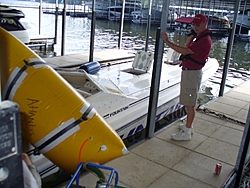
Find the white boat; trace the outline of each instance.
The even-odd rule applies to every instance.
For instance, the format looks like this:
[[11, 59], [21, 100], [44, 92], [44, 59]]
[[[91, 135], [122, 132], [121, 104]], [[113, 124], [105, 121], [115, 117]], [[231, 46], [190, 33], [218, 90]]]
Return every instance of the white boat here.
[[[152, 74], [152, 69], [151, 65], [153, 57], [152, 53], [142, 51], [142, 52], [137, 53], [133, 62], [110, 65], [101, 67], [100, 71], [94, 74], [87, 73], [89, 70], [78, 69], [74, 71], [70, 70], [70, 71], [59, 69], [57, 70], [59, 74], [71, 84], [98, 112], [109, 123], [122, 139], [125, 139], [146, 128], [150, 89]], [[181, 74], [181, 68], [178, 66], [174, 66], [167, 63], [163, 63], [160, 83], [158, 103], [157, 108], [156, 121], [158, 121], [169, 114], [176, 111], [182, 107], [179, 103], [180, 84]], [[204, 82], [214, 74], [218, 68], [218, 61], [213, 58], [209, 58], [203, 70], [203, 75], [202, 82]], [[89, 64], [97, 69], [99, 63], [95, 64]]]
[[28, 44], [30, 41], [30, 36], [27, 30], [27, 22], [25, 22], [25, 17], [24, 13], [20, 10], [15, 9], [8, 6], [2, 5], [0, 5], [0, 26], [9, 32], [21, 41], [26, 44]]
[[[124, 20], [127, 21], [131, 21], [132, 19], [133, 18], [131, 13], [134, 11], [138, 11], [142, 9], [142, 7], [141, 2], [133, 1], [126, 1], [125, 3], [124, 16]], [[123, 6], [121, 5], [123, 4], [119, 4], [114, 6], [109, 6], [108, 9], [108, 19], [114, 21], [119, 21], [121, 16]]]
[[[248, 9], [244, 11], [239, 11], [237, 18], [237, 23], [236, 34], [246, 34], [250, 35], [250, 9]], [[227, 16], [231, 22], [232, 23], [234, 18], [234, 14], [231, 14], [227, 15]]]
[[[132, 22], [136, 24], [145, 24], [147, 23], [149, 10], [147, 7], [146, 9], [138, 10], [139, 11], [134, 11], [131, 13], [132, 17], [133, 17]], [[161, 15], [162, 15], [161, 11], [153, 9], [151, 11], [151, 24], [160, 24], [161, 22]], [[173, 20], [176, 20], [178, 15], [174, 12], [170, 11], [170, 15], [169, 13], [168, 16], [167, 22], [170, 23], [175, 21]]]
[[209, 15], [208, 17], [207, 15], [208, 23], [208, 28], [211, 29], [230, 29], [230, 19], [229, 21], [228, 17], [224, 16]]
[[[108, 17], [108, 7], [111, 6], [111, 1], [109, 0], [110, 1], [102, 0], [99, 0], [95, 1], [95, 7], [96, 19], [107, 19]], [[88, 0], [83, 3], [87, 6], [88, 6], [88, 7], [91, 11], [89, 12], [88, 17], [91, 18], [92, 16], [92, 9], [93, 7], [92, 2], [94, 1], [90, 0]]]

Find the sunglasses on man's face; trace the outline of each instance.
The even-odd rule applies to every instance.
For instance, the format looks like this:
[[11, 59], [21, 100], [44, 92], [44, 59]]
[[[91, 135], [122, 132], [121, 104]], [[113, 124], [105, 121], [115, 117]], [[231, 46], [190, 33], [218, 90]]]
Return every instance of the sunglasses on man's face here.
[[201, 25], [199, 24], [192, 24], [193, 27], [199, 27]]

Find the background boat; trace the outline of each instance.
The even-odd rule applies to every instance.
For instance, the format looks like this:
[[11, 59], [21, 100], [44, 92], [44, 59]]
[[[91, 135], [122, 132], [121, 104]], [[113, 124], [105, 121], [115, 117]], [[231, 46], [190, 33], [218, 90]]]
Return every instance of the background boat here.
[[30, 42], [30, 36], [27, 30], [29, 27], [28, 22], [25, 21], [25, 14], [20, 10], [12, 8], [8, 6], [0, 5], [0, 27], [1, 27], [5, 29], [16, 37], [21, 41], [26, 44]]
[[[147, 24], [149, 9], [147, 8], [144, 9], [136, 11], [133, 11], [131, 14], [133, 18], [132, 17], [132, 22], [136, 24]], [[162, 12], [158, 10], [154, 9], [152, 9], [151, 12], [151, 24], [155, 25], [159, 25], [161, 22], [161, 18]], [[176, 20], [178, 16], [176, 12], [170, 11], [170, 14], [169, 12], [167, 22], [170, 23], [174, 23], [174, 20]]]
[[[96, 2], [95, 0], [95, 5], [96, 19], [107, 19], [108, 17], [108, 7], [111, 6], [112, 2], [109, 0], [110, 1], [104, 0], [97, 0]], [[92, 12], [91, 12], [93, 7], [92, 4], [92, 0], [88, 0], [84, 1], [84, 4], [91, 10], [88, 15], [89, 18], [92, 18]]]
[[[124, 20], [127, 21], [131, 21], [133, 17], [131, 13], [134, 11], [138, 11], [142, 9], [142, 5], [141, 2], [133, 1], [127, 1], [125, 2], [124, 15]], [[122, 12], [122, 8], [123, 8], [122, 4], [120, 4], [113, 6], [109, 6], [108, 9], [108, 20], [115, 21], [120, 21], [121, 14]]]
[[[250, 9], [246, 9], [248, 10], [243, 10], [239, 11], [239, 13], [237, 17], [237, 21], [236, 34], [246, 34], [250, 35]], [[228, 14], [227, 16], [229, 19], [232, 24], [234, 18], [234, 14]]]

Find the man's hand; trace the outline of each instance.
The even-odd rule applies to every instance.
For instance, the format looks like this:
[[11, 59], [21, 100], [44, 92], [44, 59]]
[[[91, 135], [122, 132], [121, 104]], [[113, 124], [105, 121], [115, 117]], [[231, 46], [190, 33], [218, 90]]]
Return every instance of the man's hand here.
[[168, 40], [169, 42], [168, 36], [166, 32], [162, 32], [160, 36], [165, 43], [167, 44]]
[[169, 41], [169, 40], [168, 36], [166, 32], [162, 32], [160, 36], [165, 43], [167, 45], [171, 48], [177, 52], [185, 55], [188, 54], [194, 54], [194, 52], [190, 49], [189, 48], [180, 46], [173, 43]]
[[32, 165], [32, 163], [29, 157], [26, 153], [22, 153], [22, 158], [25, 162], [27, 165], [28, 166]]
[[188, 37], [192, 36], [192, 37], [197, 35], [195, 31], [192, 29], [191, 29], [189, 33], [187, 35]]

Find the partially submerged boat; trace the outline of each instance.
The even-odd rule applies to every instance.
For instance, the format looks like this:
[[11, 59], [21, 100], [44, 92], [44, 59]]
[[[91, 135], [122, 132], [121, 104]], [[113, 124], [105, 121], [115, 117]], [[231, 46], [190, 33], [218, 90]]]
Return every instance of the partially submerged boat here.
[[26, 44], [28, 44], [30, 41], [30, 36], [27, 30], [27, 22], [24, 21], [25, 15], [21, 10], [15, 9], [8, 6], [2, 5], [0, 5], [0, 26], [12, 34], [16, 37], [21, 41]]
[[[152, 69], [151, 65], [153, 60], [153, 53], [141, 51], [137, 53], [133, 62], [120, 63], [116, 64], [100, 66], [97, 61], [82, 66], [83, 69], [71, 70], [57, 69], [57, 72], [75, 88], [89, 103], [93, 105], [98, 112], [118, 134], [123, 140], [143, 130], [146, 128], [150, 91], [150, 88], [152, 76]], [[171, 65], [173, 60], [177, 57], [175, 52], [171, 51], [171, 57], [168, 57], [168, 61], [162, 64], [162, 70], [157, 108], [157, 112], [155, 121], [159, 121], [164, 117], [176, 111], [182, 107], [179, 103], [180, 84], [181, 74], [181, 68], [178, 66]], [[204, 82], [214, 74], [218, 68], [218, 61], [213, 58], [209, 58], [203, 70], [203, 77], [202, 82]]]

